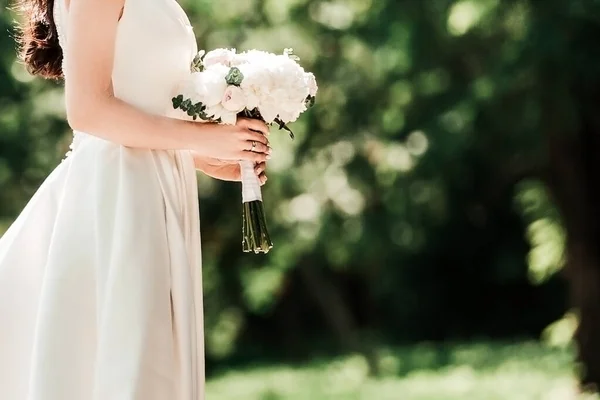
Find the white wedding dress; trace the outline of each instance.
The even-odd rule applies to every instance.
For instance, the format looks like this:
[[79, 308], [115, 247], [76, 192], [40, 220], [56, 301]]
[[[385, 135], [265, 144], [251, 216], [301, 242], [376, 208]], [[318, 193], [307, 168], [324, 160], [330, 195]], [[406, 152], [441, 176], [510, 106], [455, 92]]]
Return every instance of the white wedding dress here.
[[[128, 148], [76, 131], [71, 152], [42, 185], [18, 218], [0, 240], [0, 400], [196, 400], [204, 398], [203, 314], [199, 222], [196, 175], [191, 154], [186, 151], [156, 151]], [[127, 0], [118, 29], [113, 76], [115, 96], [150, 113], [168, 115], [176, 86], [190, 71], [190, 64], [198, 48], [187, 16], [175, 0]], [[69, 40], [68, 11], [62, 0], [56, 0], [55, 17], [62, 46]]]

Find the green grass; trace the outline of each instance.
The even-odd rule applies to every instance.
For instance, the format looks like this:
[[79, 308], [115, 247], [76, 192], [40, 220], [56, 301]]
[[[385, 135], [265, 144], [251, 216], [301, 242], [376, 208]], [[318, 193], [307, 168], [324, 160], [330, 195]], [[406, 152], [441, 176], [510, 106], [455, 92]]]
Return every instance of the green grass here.
[[352, 355], [329, 360], [320, 360], [301, 366], [279, 365], [259, 366], [227, 371], [209, 380], [207, 388], [207, 400], [435, 400], [565, 400], [582, 399], [575, 394], [575, 376], [572, 352], [567, 349], [551, 349], [537, 343], [528, 342], [516, 344], [476, 344], [440, 346], [422, 345], [409, 348], [380, 350], [378, 356], [381, 373], [381, 378], [369, 378], [367, 363], [362, 355]]

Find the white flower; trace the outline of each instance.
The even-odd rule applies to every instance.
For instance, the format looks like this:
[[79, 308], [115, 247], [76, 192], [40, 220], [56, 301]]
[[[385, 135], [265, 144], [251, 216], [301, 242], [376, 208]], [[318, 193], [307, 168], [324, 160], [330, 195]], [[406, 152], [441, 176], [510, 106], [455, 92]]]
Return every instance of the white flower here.
[[203, 61], [205, 68], [216, 64], [221, 64], [230, 67], [232, 61], [236, 58], [236, 53], [235, 49], [225, 49], [221, 48], [217, 49], [211, 51], [206, 54]]
[[226, 110], [221, 104], [218, 104], [207, 108], [205, 111], [208, 116], [215, 120], [221, 119], [222, 123], [234, 125], [237, 121], [237, 113]]
[[249, 60], [246, 53], [237, 53], [231, 58], [230, 63], [229, 63], [231, 67], [237, 66], [238, 67], [249, 62]]
[[[220, 119], [223, 123], [234, 124], [237, 118], [237, 114], [245, 108], [252, 110], [257, 108], [267, 123], [272, 123], [277, 117], [286, 123], [295, 121], [306, 109], [305, 102], [308, 96], [315, 96], [318, 90], [316, 79], [312, 73], [305, 72], [294, 57], [290, 57], [287, 53], [277, 55], [263, 51], [253, 50], [237, 54], [234, 50], [218, 49], [208, 53], [205, 57], [205, 70], [192, 76], [192, 89], [185, 85], [185, 92], [194, 92], [193, 102], [199, 101], [206, 105], [206, 113], [214, 120]], [[225, 80], [231, 66], [237, 66], [244, 77], [239, 87], [227, 84]]]
[[266, 123], [271, 123], [277, 118], [278, 114], [278, 105], [273, 99], [269, 99], [261, 102], [259, 106], [259, 110], [261, 115]]
[[228, 85], [227, 84], [225, 78], [230, 68], [220, 64], [216, 64], [207, 68], [202, 72], [197, 75], [201, 75], [201, 79], [198, 79], [199, 83], [199, 89], [197, 90], [201, 97], [201, 101], [208, 107], [211, 107], [221, 103], [223, 97]]
[[309, 91], [309, 95], [313, 97], [315, 97], [317, 93], [318, 89], [318, 87], [316, 79], [313, 73], [306, 73], [305, 75], [306, 81]]
[[202, 77], [198, 73], [194, 73], [191, 75], [191, 79], [185, 81], [181, 83], [177, 89], [177, 93], [182, 95], [184, 99], [196, 99], [204, 95], [198, 92], [204, 89], [203, 85], [198, 83], [197, 81], [201, 81]]
[[244, 76], [244, 78], [240, 86], [244, 93], [246, 98], [246, 107], [250, 110], [259, 107], [261, 101], [266, 91], [267, 93], [271, 85], [270, 82], [270, 77], [266, 68], [260, 64], [248, 63], [239, 66], [240, 70]]
[[224, 113], [221, 117], [222, 123], [231, 125], [235, 125], [237, 121], [237, 113], [227, 112], [228, 113]]
[[221, 102], [224, 109], [228, 111], [238, 113], [243, 110], [246, 106], [246, 99], [243, 90], [239, 87], [231, 85], [226, 89]]
[[276, 56], [274, 54], [262, 51], [256, 50], [250, 50], [239, 54], [241, 60], [242, 58], [245, 62], [262, 63]]

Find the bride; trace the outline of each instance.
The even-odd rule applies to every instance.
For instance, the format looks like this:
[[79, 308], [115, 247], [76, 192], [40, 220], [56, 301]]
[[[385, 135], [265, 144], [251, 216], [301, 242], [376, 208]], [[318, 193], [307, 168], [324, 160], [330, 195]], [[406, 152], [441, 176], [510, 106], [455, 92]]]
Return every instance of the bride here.
[[20, 38], [22, 57], [31, 72], [49, 78], [64, 78], [68, 121], [75, 133], [71, 152], [44, 182], [17, 219], [0, 240], [0, 399], [5, 400], [196, 400], [204, 398], [203, 310], [196, 169], [221, 180], [239, 180], [239, 159], [256, 162], [256, 173], [264, 184], [265, 160], [269, 158], [268, 127], [259, 121], [240, 119], [236, 126], [196, 123], [174, 118], [170, 105], [178, 83], [186, 77], [197, 48], [190, 21], [175, 0], [21, 0], [20, 8], [24, 21]]

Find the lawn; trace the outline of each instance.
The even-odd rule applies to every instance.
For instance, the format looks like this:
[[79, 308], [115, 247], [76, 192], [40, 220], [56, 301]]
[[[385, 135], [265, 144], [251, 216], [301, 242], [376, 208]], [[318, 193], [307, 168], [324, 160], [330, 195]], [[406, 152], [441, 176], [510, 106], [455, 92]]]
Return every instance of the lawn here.
[[515, 344], [492, 344], [488, 343], [438, 346], [426, 345], [397, 349], [381, 349], [378, 356], [382, 376], [376, 379], [368, 377], [366, 360], [359, 354], [327, 360], [318, 360], [302, 365], [260, 365], [225, 371], [209, 380], [207, 390], [207, 400], [412, 400], [565, 400], [584, 399], [574, 393], [575, 371], [572, 351], [568, 349], [552, 349], [537, 343], [528, 342]]

